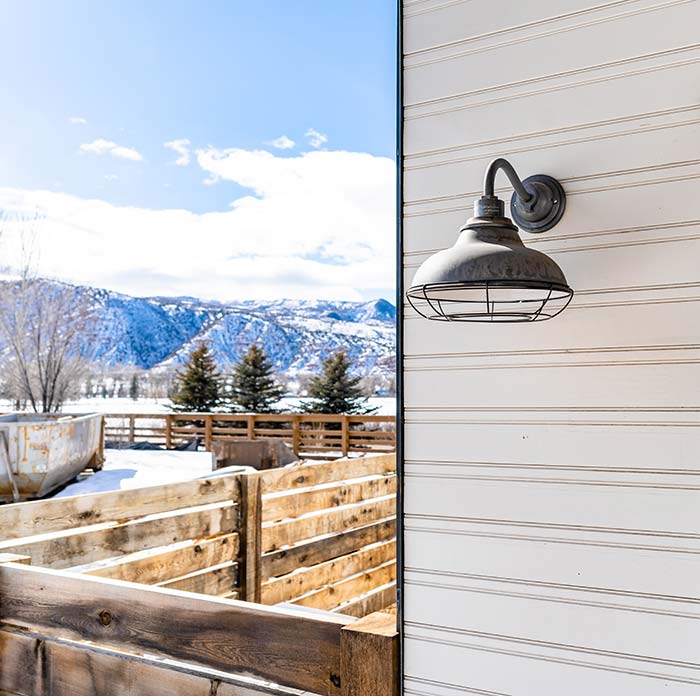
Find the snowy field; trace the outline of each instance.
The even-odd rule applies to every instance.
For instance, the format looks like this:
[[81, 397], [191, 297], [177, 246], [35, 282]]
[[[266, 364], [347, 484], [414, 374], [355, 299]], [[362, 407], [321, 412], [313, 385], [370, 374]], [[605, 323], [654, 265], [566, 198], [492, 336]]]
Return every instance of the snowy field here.
[[[171, 409], [171, 403], [169, 399], [144, 399], [134, 400], [127, 398], [87, 398], [67, 403], [62, 410], [65, 413], [85, 413], [89, 412], [106, 413], [163, 413]], [[368, 405], [377, 408], [377, 415], [396, 415], [396, 402], [394, 398], [380, 397], [368, 398]], [[297, 411], [303, 399], [296, 397], [285, 397], [277, 404], [276, 408], [281, 411]], [[12, 410], [8, 403], [4, 402], [2, 406], [4, 410]]]
[[168, 484], [204, 477], [212, 472], [213, 455], [209, 452], [193, 452], [122, 450], [105, 449], [106, 460], [103, 469], [93, 474], [83, 474], [74, 482], [68, 485], [53, 497], [63, 497], [84, 494]]

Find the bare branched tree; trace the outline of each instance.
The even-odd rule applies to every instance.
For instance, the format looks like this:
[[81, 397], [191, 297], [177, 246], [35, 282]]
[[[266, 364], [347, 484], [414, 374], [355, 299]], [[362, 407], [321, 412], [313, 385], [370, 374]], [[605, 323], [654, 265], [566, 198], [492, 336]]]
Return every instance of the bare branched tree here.
[[[90, 298], [78, 288], [39, 277], [34, 270], [33, 255], [33, 239], [23, 240], [21, 264], [15, 277], [2, 283], [0, 291], [0, 338], [5, 345], [7, 357], [5, 368], [5, 391], [19, 405], [25, 403], [36, 412], [53, 412], [59, 410], [66, 399], [78, 395], [81, 382], [85, 376], [86, 364], [80, 354], [81, 335], [88, 330], [91, 317]], [[31, 234], [38, 218], [34, 217], [27, 225]]]

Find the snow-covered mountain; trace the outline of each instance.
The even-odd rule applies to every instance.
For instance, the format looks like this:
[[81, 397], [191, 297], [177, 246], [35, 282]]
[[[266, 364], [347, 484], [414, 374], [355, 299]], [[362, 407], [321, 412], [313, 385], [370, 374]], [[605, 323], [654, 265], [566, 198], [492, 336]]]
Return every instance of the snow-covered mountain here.
[[168, 367], [184, 361], [194, 345], [203, 340], [208, 341], [222, 368], [226, 368], [237, 360], [253, 341], [262, 344], [278, 371], [292, 378], [299, 374], [316, 372], [324, 359], [341, 348], [346, 350], [359, 374], [391, 378], [395, 369], [395, 306], [383, 299], [367, 302], [300, 301], [295, 300], [249, 301], [225, 304], [186, 297], [169, 298], [165, 297], [137, 298], [104, 290], [85, 287], [81, 291], [89, 294], [95, 317], [93, 328], [85, 339], [82, 352], [91, 360], [110, 365], [133, 365], [146, 369]]

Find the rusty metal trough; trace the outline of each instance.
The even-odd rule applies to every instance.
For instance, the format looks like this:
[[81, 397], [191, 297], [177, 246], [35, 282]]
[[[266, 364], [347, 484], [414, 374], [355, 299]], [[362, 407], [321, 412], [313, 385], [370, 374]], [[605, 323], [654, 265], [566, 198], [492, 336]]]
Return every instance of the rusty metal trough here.
[[103, 417], [99, 414], [82, 415], [78, 417], [43, 414], [12, 413], [0, 416], [0, 503], [42, 497], [71, 480], [86, 468], [100, 468], [103, 461]]

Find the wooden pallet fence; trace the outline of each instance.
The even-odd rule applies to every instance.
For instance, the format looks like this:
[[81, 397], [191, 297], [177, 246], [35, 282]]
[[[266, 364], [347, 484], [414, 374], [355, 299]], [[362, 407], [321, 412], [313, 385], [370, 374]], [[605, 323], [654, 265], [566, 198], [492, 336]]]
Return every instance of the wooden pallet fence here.
[[389, 607], [395, 603], [396, 559], [395, 521], [396, 511], [396, 468], [394, 455], [375, 455], [358, 458], [288, 467], [259, 473], [262, 506], [260, 525], [260, 601], [266, 604], [284, 603], [334, 611], [360, 616]]
[[206, 450], [211, 450], [212, 443], [244, 439], [278, 439], [288, 444], [296, 455], [312, 458], [344, 457], [352, 453], [393, 452], [396, 444], [394, 416], [315, 414], [238, 414], [184, 413], [138, 414], [106, 414], [105, 419], [105, 437], [107, 441], [136, 442], [149, 441], [169, 448], [197, 438]]
[[[130, 693], [137, 683], [139, 694], [182, 696], [201, 692], [243, 696], [282, 695], [284, 686], [320, 695], [365, 696], [395, 696], [398, 680], [396, 665], [397, 636], [394, 617], [387, 615], [368, 617], [364, 624], [339, 615], [310, 613], [212, 597], [160, 587], [151, 587], [117, 580], [29, 566], [0, 555], [0, 692], [24, 696], [106, 696], [117, 693]], [[240, 675], [257, 678], [257, 682], [242, 681]]]
[[0, 553], [11, 553], [29, 556], [35, 566], [57, 569], [75, 569], [91, 575], [216, 595], [238, 596], [238, 569], [241, 564], [241, 481], [239, 476], [230, 475], [166, 485], [0, 506]]

